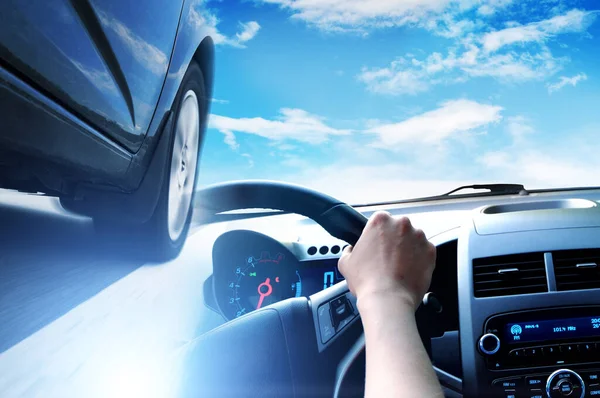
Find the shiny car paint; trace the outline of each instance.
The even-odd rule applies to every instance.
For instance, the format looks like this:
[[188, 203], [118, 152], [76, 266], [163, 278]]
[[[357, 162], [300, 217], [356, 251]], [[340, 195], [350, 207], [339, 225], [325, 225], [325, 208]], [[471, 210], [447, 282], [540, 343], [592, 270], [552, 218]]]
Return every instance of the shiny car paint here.
[[[107, 147], [108, 142], [112, 143], [113, 151], [124, 152], [122, 159], [129, 158], [129, 166], [114, 168], [99, 166], [96, 158], [90, 166], [90, 175], [99, 170], [103, 182], [125, 191], [135, 190], [143, 177], [157, 143], [161, 131], [189, 62], [195, 56], [203, 70], [208, 98], [200, 99], [208, 102], [212, 86], [213, 43], [199, 15], [201, 4], [199, 0], [171, 1], [150, 0], [140, 4], [131, 0], [61, 0], [52, 2], [8, 0], [0, 3], [0, 70], [5, 69], [0, 77], [8, 88], [36, 106], [42, 106], [60, 119], [70, 120], [69, 127], [74, 127], [87, 137], [102, 136], [88, 141], [92, 145]], [[52, 140], [51, 135], [57, 131], [49, 126], [48, 132], [39, 131], [31, 137], [54, 145], [43, 156], [54, 162], [68, 152], [69, 141], [64, 139]], [[82, 165], [86, 160], [79, 158], [71, 164]], [[39, 145], [34, 148], [39, 152]]]

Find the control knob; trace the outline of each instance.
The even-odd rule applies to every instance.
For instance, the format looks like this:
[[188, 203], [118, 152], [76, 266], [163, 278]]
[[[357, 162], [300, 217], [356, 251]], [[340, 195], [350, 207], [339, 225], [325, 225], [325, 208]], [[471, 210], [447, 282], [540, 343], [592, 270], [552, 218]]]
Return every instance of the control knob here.
[[479, 340], [478, 344], [479, 350], [482, 354], [487, 355], [493, 355], [499, 351], [500, 347], [500, 340], [495, 334], [491, 333], [487, 333], [482, 336]]
[[576, 398], [583, 398], [585, 395], [585, 385], [581, 377], [574, 371], [567, 369], [561, 369], [552, 373], [548, 378], [546, 386], [546, 392], [548, 397], [553, 398], [561, 398], [565, 397]]

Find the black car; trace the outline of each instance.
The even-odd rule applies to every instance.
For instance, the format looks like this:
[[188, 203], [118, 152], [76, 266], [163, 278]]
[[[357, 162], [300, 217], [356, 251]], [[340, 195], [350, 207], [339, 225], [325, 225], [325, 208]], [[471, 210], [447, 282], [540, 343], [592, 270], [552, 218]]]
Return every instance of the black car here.
[[0, 188], [58, 196], [64, 209], [92, 217], [97, 231], [116, 241], [125, 236], [127, 247], [135, 246], [156, 260], [172, 258], [179, 253], [189, 229], [198, 160], [203, 139], [213, 84], [213, 44], [192, 1], [179, 0], [171, 1], [149, 0], [142, 4], [129, 0], [18, 1], [7, 0], [0, 3]]

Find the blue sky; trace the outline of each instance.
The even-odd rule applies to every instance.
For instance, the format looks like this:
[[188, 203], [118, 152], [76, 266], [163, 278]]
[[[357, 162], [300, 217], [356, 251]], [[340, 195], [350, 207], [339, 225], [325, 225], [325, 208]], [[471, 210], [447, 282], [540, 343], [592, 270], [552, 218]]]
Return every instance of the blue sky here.
[[232, 179], [262, 178], [288, 181], [316, 188], [352, 203], [421, 196], [443, 192], [461, 184], [492, 182], [524, 183], [529, 188], [600, 185], [597, 131], [600, 126], [598, 65], [600, 60], [600, 23], [594, 1], [430, 0], [268, 0], [240, 1], [199, 1], [195, 7], [216, 43], [216, 76], [214, 96], [200, 171], [200, 185]]

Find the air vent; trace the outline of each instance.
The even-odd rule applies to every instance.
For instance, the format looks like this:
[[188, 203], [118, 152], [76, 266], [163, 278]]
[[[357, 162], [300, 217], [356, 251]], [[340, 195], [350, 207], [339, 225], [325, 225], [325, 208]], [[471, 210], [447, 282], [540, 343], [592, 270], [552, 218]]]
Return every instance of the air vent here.
[[600, 288], [600, 249], [584, 249], [578, 250], [561, 251], [553, 253], [554, 268], [557, 286], [557, 290], [561, 291]]
[[546, 292], [547, 290], [547, 284], [544, 259], [543, 253], [527, 253], [521, 254], [473, 259], [474, 283], [474, 287], [475, 297], [487, 297]]

